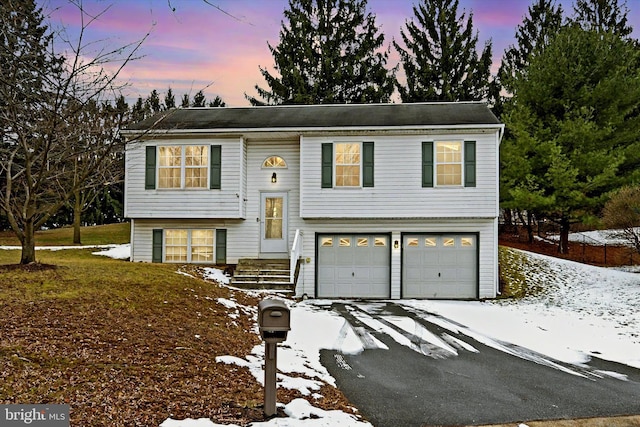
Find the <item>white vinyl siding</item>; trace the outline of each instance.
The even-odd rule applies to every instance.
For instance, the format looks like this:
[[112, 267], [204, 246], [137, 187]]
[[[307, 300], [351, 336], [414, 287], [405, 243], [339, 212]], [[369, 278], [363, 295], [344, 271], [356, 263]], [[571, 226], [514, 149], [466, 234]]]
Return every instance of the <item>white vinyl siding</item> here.
[[[131, 218], [244, 218], [244, 212], [244, 174], [243, 142], [241, 138], [231, 139], [181, 139], [177, 138], [169, 141], [158, 139], [152, 141], [131, 143], [126, 146], [125, 216]], [[179, 182], [180, 189], [159, 188], [163, 185], [163, 173], [159, 171], [158, 189], [145, 190], [145, 150], [147, 145], [161, 147], [180, 147], [181, 160], [179, 164], [180, 176], [175, 182]], [[207, 185], [209, 176], [208, 158], [203, 166], [204, 153], [199, 154], [185, 148], [190, 147], [205, 147], [208, 156], [211, 145], [221, 145], [222, 161], [221, 190], [210, 190]], [[162, 171], [161, 161], [162, 155], [158, 152], [157, 165], [158, 170]], [[185, 184], [192, 188], [184, 188]]]
[[[498, 158], [498, 130], [490, 130], [471, 133], [449, 133], [412, 136], [404, 135], [367, 135], [367, 139], [375, 142], [375, 187], [358, 188], [353, 191], [341, 191], [336, 188], [321, 188], [321, 144], [335, 141], [348, 142], [351, 138], [354, 143], [363, 140], [362, 136], [354, 137], [306, 136], [301, 139], [300, 149], [301, 161], [301, 216], [306, 219], [322, 218], [493, 218], [498, 216], [497, 166]], [[422, 141], [461, 141], [472, 140], [476, 142], [476, 187], [450, 186], [422, 187]]]
[[[300, 229], [303, 233], [303, 260], [310, 260], [301, 264], [300, 275], [296, 290], [297, 295], [315, 296], [316, 273], [315, 268], [315, 233], [347, 235], [354, 233], [385, 234], [391, 232], [391, 298], [396, 299], [401, 296], [401, 248], [396, 249], [393, 245], [395, 241], [401, 242], [401, 233], [478, 233], [479, 262], [478, 267], [479, 298], [495, 298], [497, 283], [497, 220], [480, 219], [476, 220], [445, 220], [362, 221], [358, 220], [318, 220], [299, 222], [290, 230]], [[132, 261], [152, 262], [152, 229], [183, 228], [227, 228], [227, 263], [236, 264], [241, 257], [258, 257], [258, 243], [259, 223], [252, 221], [167, 220], [146, 220], [138, 219], [132, 225]], [[290, 246], [293, 239], [293, 231], [290, 235]]]

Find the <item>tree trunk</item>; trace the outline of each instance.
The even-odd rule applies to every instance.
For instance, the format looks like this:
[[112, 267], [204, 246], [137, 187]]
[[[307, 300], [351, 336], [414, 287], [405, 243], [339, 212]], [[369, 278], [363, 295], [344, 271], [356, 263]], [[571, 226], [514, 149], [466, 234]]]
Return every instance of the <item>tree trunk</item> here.
[[534, 239], [533, 227], [532, 220], [532, 214], [529, 212], [527, 212], [527, 225], [528, 239], [528, 243], [531, 244], [533, 243]]
[[79, 190], [76, 190], [74, 196], [73, 221], [73, 244], [81, 244], [81, 234], [80, 230], [81, 224], [82, 206], [81, 201], [81, 195]]
[[36, 262], [35, 251], [35, 234], [34, 225], [32, 221], [25, 223], [24, 236], [21, 242], [22, 246], [21, 264], [28, 264]]
[[569, 241], [570, 223], [568, 218], [563, 217], [560, 221], [560, 236], [558, 248], [558, 253], [567, 254], [569, 250]]

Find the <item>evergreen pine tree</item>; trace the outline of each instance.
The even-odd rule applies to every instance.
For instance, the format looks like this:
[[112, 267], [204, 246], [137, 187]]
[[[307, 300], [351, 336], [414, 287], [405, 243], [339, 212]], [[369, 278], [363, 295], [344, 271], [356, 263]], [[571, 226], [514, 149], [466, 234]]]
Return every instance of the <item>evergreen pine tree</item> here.
[[[513, 99], [513, 88], [514, 80], [520, 77], [526, 70], [534, 53], [539, 52], [556, 36], [562, 26], [563, 16], [562, 6], [555, 4], [555, 0], [534, 0], [533, 4], [528, 9], [528, 14], [517, 28], [515, 33], [516, 45], [511, 45], [505, 50], [497, 78], [497, 85], [506, 96], [498, 93], [493, 102], [493, 111], [499, 118], [508, 110]], [[516, 186], [521, 185], [527, 181], [526, 176], [529, 170], [523, 163], [521, 157], [522, 144], [515, 143], [512, 130], [507, 128], [503, 141], [500, 147], [500, 195], [501, 207], [505, 210], [506, 218], [510, 218], [511, 208], [518, 209], [510, 190]], [[531, 216], [537, 213], [532, 205], [526, 211], [529, 240], [533, 242], [533, 229], [531, 225]]]
[[191, 104], [191, 107], [205, 107], [206, 103], [206, 98], [202, 90], [200, 90], [194, 95], [193, 100]]
[[385, 37], [379, 34], [374, 15], [367, 11], [367, 0], [289, 0], [289, 8], [284, 12], [286, 20], [281, 25], [279, 44], [274, 47], [268, 44], [275, 62], [274, 67], [279, 76], [272, 75], [266, 68], [259, 68], [268, 86], [267, 90], [256, 85], [258, 97], [245, 95], [252, 105], [275, 104], [365, 103], [388, 102], [392, 93], [395, 79], [392, 72], [386, 69], [388, 53], [380, 51]]
[[165, 96], [164, 101], [164, 106], [165, 110], [168, 110], [176, 107], [175, 97], [171, 88], [172, 87], [169, 87]]
[[458, 0], [422, 0], [419, 4], [413, 6], [415, 20], [406, 22], [406, 28], [401, 30], [401, 35], [405, 48], [394, 40], [393, 45], [400, 55], [400, 59], [406, 79], [406, 85], [396, 84], [403, 102], [438, 101], [467, 101], [488, 99], [490, 89], [490, 71], [492, 51], [491, 41], [486, 43], [479, 58], [476, 48], [478, 37], [473, 31], [473, 15], [470, 11], [467, 19], [464, 12], [458, 16]]
[[181, 101], [181, 108], [186, 108], [190, 107], [190, 98], [188, 94], [186, 93], [184, 93], [182, 98]]
[[509, 160], [515, 162], [521, 171], [521, 179], [511, 181], [509, 191], [515, 208], [542, 212], [545, 217], [558, 223], [561, 227], [559, 251], [566, 253], [568, 246], [568, 234], [571, 223], [581, 221], [599, 213], [608, 193], [626, 181], [638, 179], [638, 163], [640, 120], [636, 114], [640, 109], [640, 53], [634, 44], [610, 32], [586, 31], [575, 24], [562, 28], [546, 47], [532, 57], [526, 72], [518, 75], [514, 81], [514, 95], [516, 99], [504, 118], [507, 129], [511, 129], [513, 136]]
[[220, 96], [216, 96], [212, 102], [211, 100], [208, 104], [209, 107], [225, 107], [226, 105], [226, 104], [222, 99]]
[[614, 0], [577, 0], [574, 6], [574, 22], [578, 23], [583, 29], [608, 32], [612, 32], [621, 37], [628, 37], [633, 31], [632, 27], [628, 25], [628, 9], [626, 6], [626, 1]]
[[146, 107], [146, 108], [151, 114], [155, 114], [161, 111], [161, 104], [159, 95], [156, 89], [153, 89], [152, 91], [145, 101]]
[[498, 74], [498, 78], [502, 87], [508, 94], [512, 94], [512, 81], [515, 76], [525, 71], [529, 63], [531, 56], [536, 50], [548, 45], [550, 41], [558, 32], [562, 26], [563, 10], [561, 5], [556, 5], [554, 0], [536, 0], [528, 9], [528, 14], [517, 28], [515, 36], [516, 45], [510, 45], [505, 51]]

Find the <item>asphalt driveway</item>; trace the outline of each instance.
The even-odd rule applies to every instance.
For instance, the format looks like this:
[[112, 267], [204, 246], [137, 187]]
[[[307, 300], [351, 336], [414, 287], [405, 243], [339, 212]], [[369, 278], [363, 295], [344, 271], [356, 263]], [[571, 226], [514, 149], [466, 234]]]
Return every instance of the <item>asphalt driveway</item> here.
[[354, 356], [326, 350], [321, 353], [321, 362], [335, 378], [338, 386], [375, 427], [480, 425], [538, 420], [640, 414], [640, 369], [592, 358], [588, 365], [566, 364], [509, 343], [487, 345], [450, 327], [453, 322], [426, 312], [411, 311], [391, 302], [336, 302], [327, 308], [342, 314], [364, 345], [365, 351]]

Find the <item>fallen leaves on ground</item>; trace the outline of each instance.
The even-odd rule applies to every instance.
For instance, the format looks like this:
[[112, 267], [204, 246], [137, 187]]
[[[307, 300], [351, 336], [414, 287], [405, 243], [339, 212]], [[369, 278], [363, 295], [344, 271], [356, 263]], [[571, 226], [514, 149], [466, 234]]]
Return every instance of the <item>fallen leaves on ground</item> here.
[[[257, 306], [258, 298], [198, 279], [191, 279], [193, 285], [186, 287], [179, 285], [167, 293], [167, 300], [159, 301], [155, 297], [145, 301], [143, 292], [133, 293], [130, 298], [120, 299], [46, 297], [31, 301], [9, 293], [0, 299], [0, 403], [65, 403], [71, 406], [71, 426], [157, 426], [167, 418], [209, 418], [218, 423], [233, 423], [241, 425], [265, 419], [262, 410], [263, 390], [246, 368], [215, 362], [216, 356], [229, 355], [244, 357], [260, 342], [255, 332], [255, 318], [247, 313], [231, 318], [224, 306], [216, 302], [216, 298], [233, 298], [244, 306]], [[337, 389], [326, 385], [320, 392], [324, 397], [312, 403], [324, 409], [350, 410], [348, 402]], [[298, 391], [278, 390], [278, 401], [285, 403], [302, 396]]]

